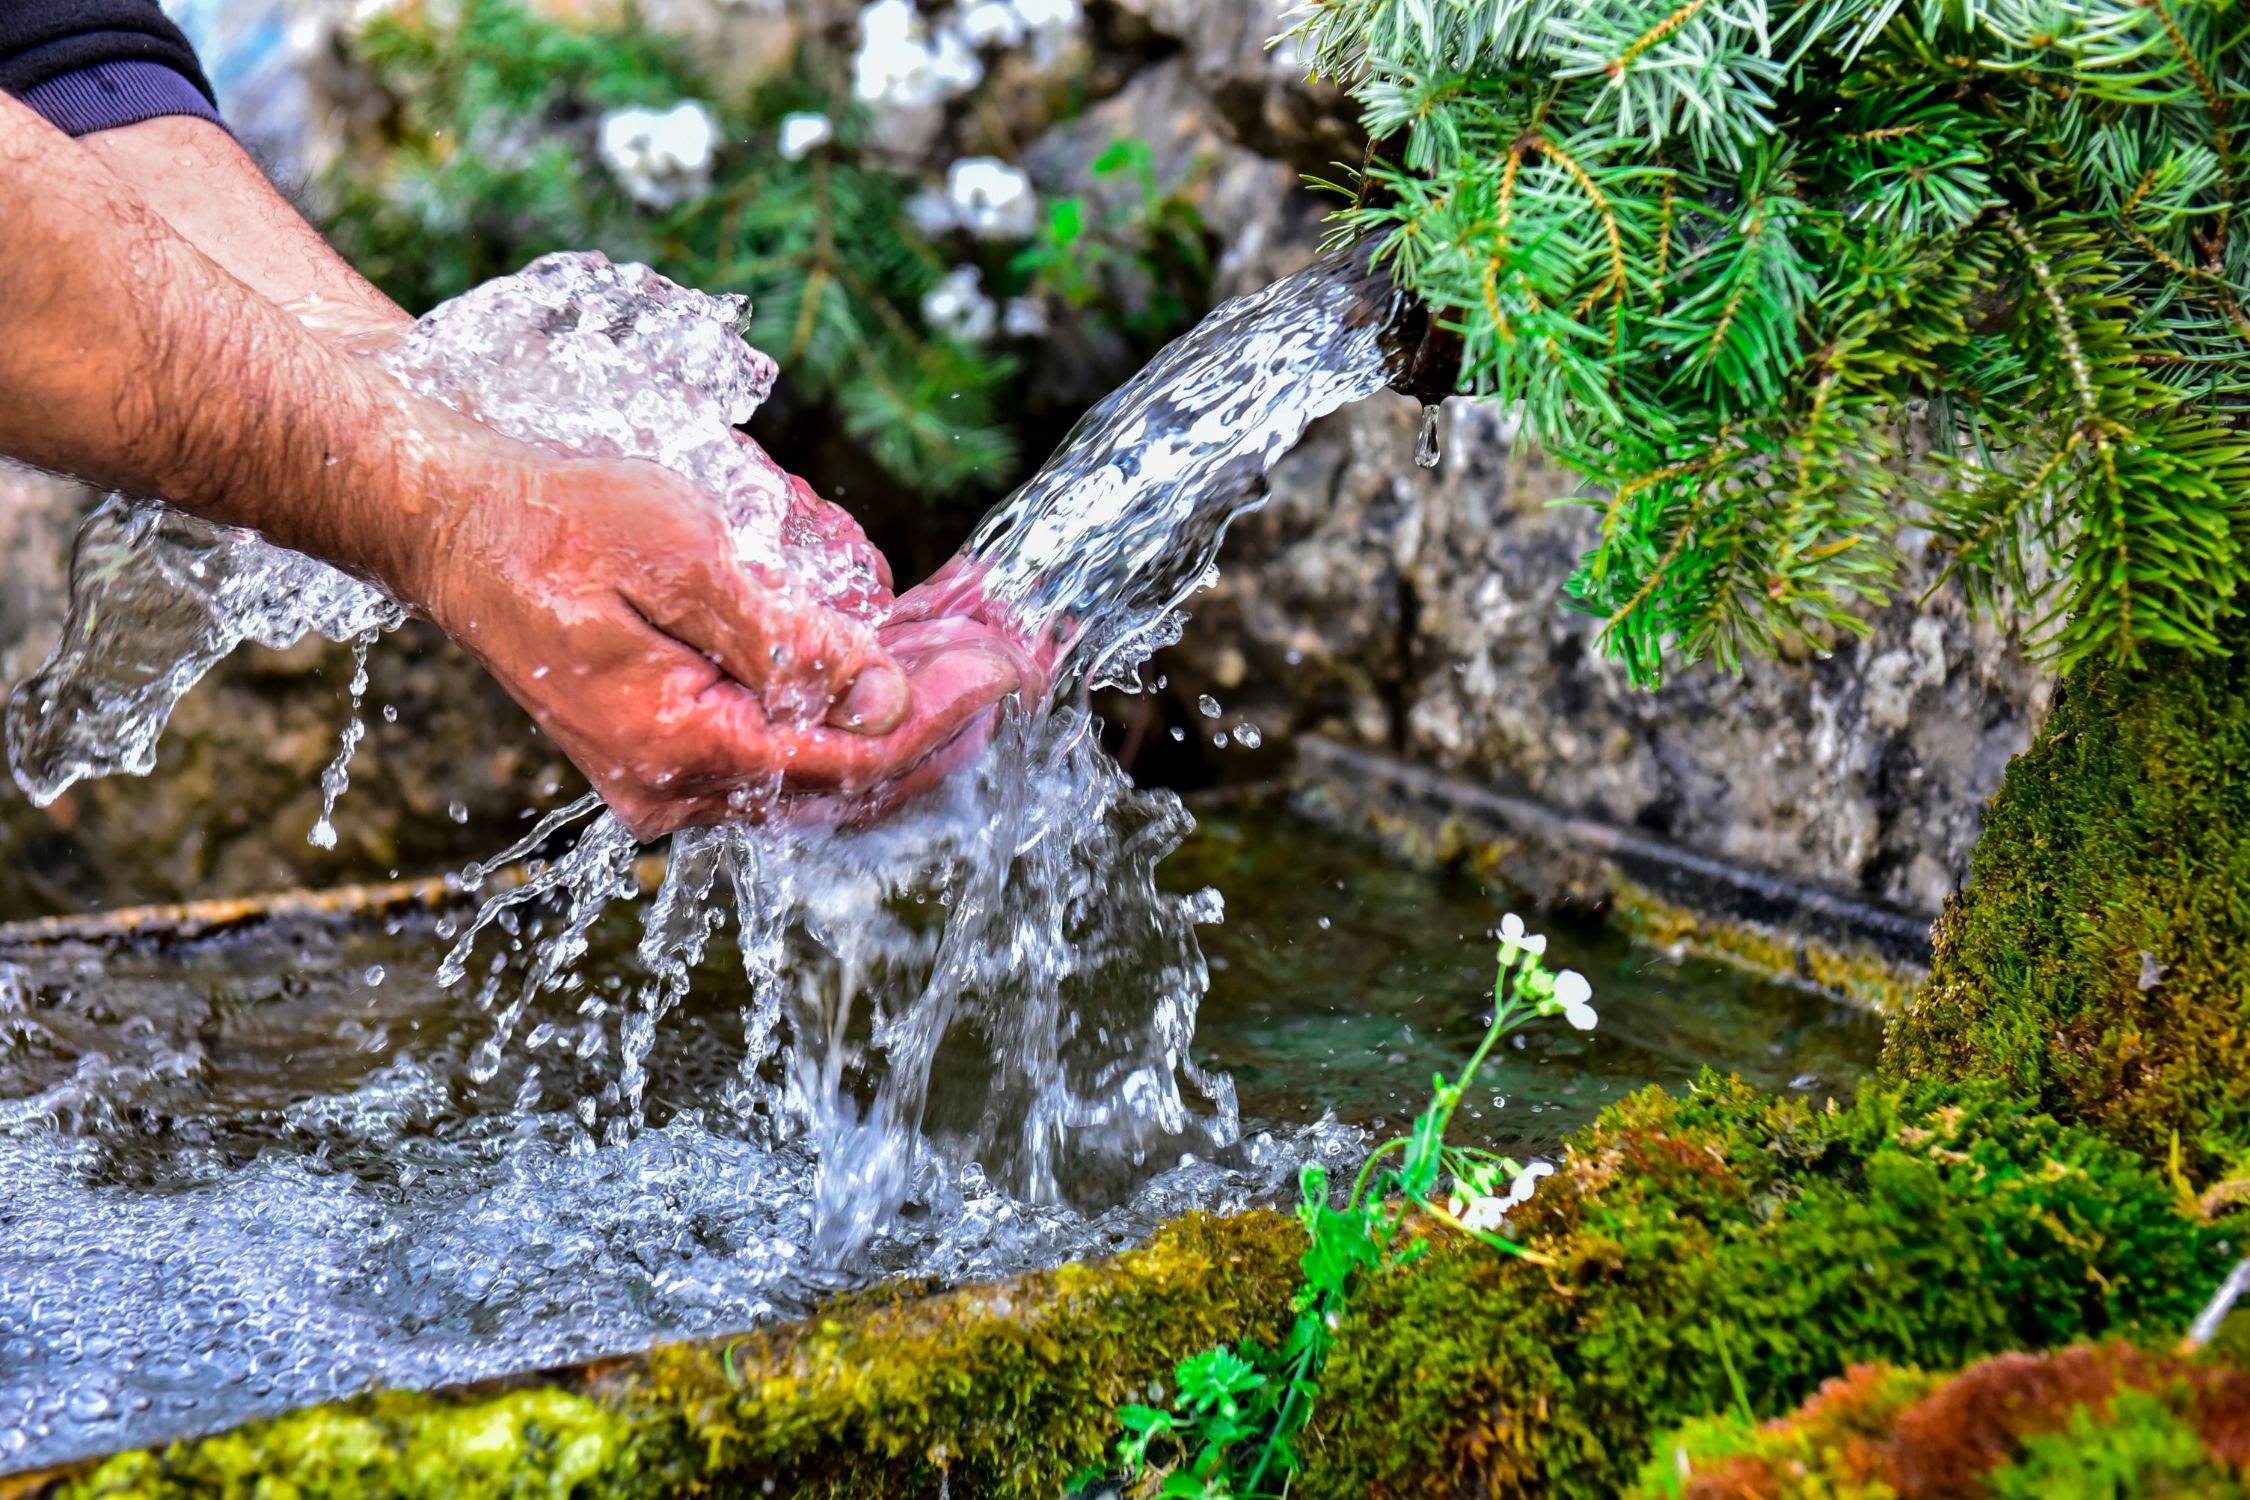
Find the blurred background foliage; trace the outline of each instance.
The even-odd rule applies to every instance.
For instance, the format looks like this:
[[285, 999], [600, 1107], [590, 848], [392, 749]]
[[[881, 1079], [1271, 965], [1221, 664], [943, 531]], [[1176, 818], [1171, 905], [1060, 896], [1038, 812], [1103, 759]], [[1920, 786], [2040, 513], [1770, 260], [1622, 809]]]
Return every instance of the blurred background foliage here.
[[[1022, 93], [1021, 74], [977, 63], [953, 75], [935, 106], [968, 128], [945, 128], [939, 150], [885, 140], [895, 99], [865, 99], [873, 5], [851, 27], [802, 30], [786, 63], [766, 78], [730, 89], [698, 49], [629, 8], [586, 21], [558, 19], [511, 0], [461, 0], [457, 5], [405, 4], [374, 14], [342, 41], [381, 107], [322, 173], [316, 196], [336, 246], [391, 295], [416, 312], [553, 249], [594, 248], [705, 290], [748, 293], [754, 306], [748, 336], [782, 362], [782, 388], [752, 430], [787, 464], [854, 507], [906, 572], [934, 564], [982, 510], [1027, 474], [1079, 412], [1083, 396], [1039, 372], [1048, 345], [1108, 350], [1117, 379], [1208, 308], [1211, 240], [1184, 182], [1160, 183], [1145, 142], [1116, 139], [1090, 165], [1101, 194], [1038, 196], [1002, 153], [1014, 144], [1003, 87]], [[1084, 105], [1088, 52], [1043, 59], [1031, 112], [1039, 124], [1069, 120]], [[944, 162], [962, 139], [984, 140], [995, 154]]]

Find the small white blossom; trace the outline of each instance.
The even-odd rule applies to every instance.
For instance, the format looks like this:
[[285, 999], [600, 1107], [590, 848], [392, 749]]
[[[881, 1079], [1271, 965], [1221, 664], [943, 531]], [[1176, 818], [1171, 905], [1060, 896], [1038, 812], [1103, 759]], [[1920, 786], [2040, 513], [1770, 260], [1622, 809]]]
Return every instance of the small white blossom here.
[[1496, 1231], [1502, 1226], [1509, 1204], [1500, 1198], [1481, 1197], [1468, 1204], [1465, 1210], [1454, 1210], [1464, 1227], [1473, 1231]]
[[950, 96], [972, 91], [984, 79], [984, 66], [974, 49], [958, 29], [948, 26], [936, 31], [932, 51], [932, 67], [940, 87]]
[[993, 299], [982, 290], [980, 269], [965, 265], [955, 268], [922, 298], [921, 310], [924, 321], [934, 331], [965, 343], [978, 343], [990, 337], [998, 322], [998, 309]]
[[827, 115], [816, 112], [795, 112], [786, 116], [781, 123], [779, 133], [779, 153], [788, 161], [802, 160], [814, 150], [834, 139], [834, 124]]
[[1539, 1179], [1552, 1175], [1555, 1169], [1552, 1164], [1544, 1161], [1533, 1161], [1516, 1175], [1504, 1199], [1495, 1201], [1501, 1202], [1504, 1208], [1513, 1208], [1531, 1200]]
[[1016, 7], [1007, 0], [978, 0], [962, 12], [958, 24], [960, 33], [970, 45], [978, 47], [1013, 47], [1021, 45], [1027, 36], [1027, 29]]
[[982, 64], [957, 32], [948, 27], [934, 36], [910, 0], [876, 0], [862, 10], [859, 21], [860, 45], [853, 58], [854, 93], [864, 102], [902, 109], [923, 108], [975, 87], [983, 78]]
[[993, 239], [1028, 237], [1036, 227], [1037, 203], [1027, 176], [1020, 170], [994, 157], [958, 159], [949, 169], [946, 193], [957, 223], [982, 237]]
[[1032, 40], [1034, 61], [1041, 67], [1051, 66], [1060, 58], [1079, 28], [1082, 18], [1080, 0], [1009, 0]]
[[706, 106], [690, 99], [664, 111], [638, 107], [615, 108], [601, 117], [598, 130], [598, 153], [604, 165], [633, 199], [651, 208], [665, 209], [707, 188], [712, 160], [719, 139], [716, 121]]
[[1531, 934], [1522, 938], [1520, 945], [1525, 952], [1536, 957], [1545, 954], [1548, 940], [1544, 934]]
[[1555, 979], [1554, 999], [1560, 1003], [1563, 1014], [1573, 1027], [1580, 1030], [1593, 1030], [1599, 1018], [1589, 1003], [1592, 991], [1589, 982], [1578, 971], [1566, 969], [1560, 972]]
[[1079, 0], [1009, 0], [1014, 9], [1029, 30], [1065, 30], [1078, 26], [1082, 16]]
[[1503, 941], [1513, 944], [1520, 944], [1525, 936], [1525, 924], [1518, 914], [1510, 912], [1503, 917], [1499, 931]]
[[1002, 324], [1003, 331], [1010, 337], [1027, 339], [1043, 337], [1051, 330], [1045, 306], [1036, 298], [1019, 296], [1009, 300], [1005, 307]]

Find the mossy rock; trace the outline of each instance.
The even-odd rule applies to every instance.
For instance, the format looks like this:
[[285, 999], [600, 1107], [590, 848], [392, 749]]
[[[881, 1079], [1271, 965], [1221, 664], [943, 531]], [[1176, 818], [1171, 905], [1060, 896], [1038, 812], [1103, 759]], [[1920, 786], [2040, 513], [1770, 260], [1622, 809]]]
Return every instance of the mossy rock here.
[[431, 1500], [619, 1500], [714, 1493], [855, 1497], [1055, 1495], [1063, 1478], [1103, 1455], [1115, 1406], [1147, 1397], [1182, 1357], [1245, 1334], [1278, 1339], [1296, 1281], [1301, 1232], [1292, 1220], [1268, 1212], [1223, 1218], [1192, 1214], [1168, 1226], [1145, 1247], [1113, 1258], [923, 1298], [859, 1296], [826, 1317], [714, 1344], [677, 1346], [556, 1376], [546, 1388], [378, 1395], [289, 1414], [211, 1438], [117, 1456], [52, 1484], [54, 1500], [161, 1500], [188, 1496], [249, 1500], [314, 1500], [318, 1497], [427, 1497]]
[[1828, 1382], [1802, 1408], [1762, 1425], [1731, 1417], [1695, 1421], [1661, 1441], [1632, 1496], [1640, 1500], [1938, 1500], [1973, 1494], [1996, 1500], [2242, 1500], [2250, 1459], [2250, 1375], [2236, 1362], [2197, 1361], [2111, 1341], [2043, 1353], [1997, 1355], [1947, 1377], [1889, 1365], [1861, 1365]]
[[[1647, 1458], [1650, 1434], [1731, 1402], [1730, 1363], [1757, 1411], [1781, 1411], [1850, 1363], [1884, 1359], [1943, 1367], [2012, 1347], [2046, 1347], [2089, 1335], [2175, 1333], [2225, 1265], [2211, 1230], [2143, 1162], [2105, 1141], [1988, 1092], [1959, 1091], [1911, 1105], [1876, 1090], [1850, 1109], [1774, 1098], [1710, 1077], [1687, 1099], [1644, 1091], [1585, 1131], [1517, 1225], [1557, 1264], [1542, 1268], [1433, 1231], [1427, 1255], [1367, 1283], [1342, 1330], [1293, 1495], [1614, 1495]], [[681, 1346], [578, 1373], [546, 1390], [368, 1398], [253, 1425], [219, 1438], [114, 1459], [67, 1484], [68, 1497], [416, 1495], [465, 1500], [554, 1494], [593, 1499], [728, 1492], [837, 1497], [1002, 1496], [1052, 1500], [1069, 1476], [1104, 1456], [1119, 1403], [1160, 1398], [1176, 1361], [1215, 1344], [1279, 1337], [1297, 1280], [1303, 1233], [1285, 1217], [1187, 1218], [1117, 1259], [921, 1298], [862, 1297], [822, 1318], [718, 1344]], [[466, 1441], [491, 1464], [437, 1461]]]
[[2175, 1191], [2135, 1155], [1989, 1088], [1930, 1094], [1913, 1103], [1873, 1088], [1851, 1109], [1766, 1097], [1734, 1081], [1711, 1079], [1683, 1100], [1650, 1090], [1613, 1109], [1574, 1143], [1568, 1170], [1547, 1181], [1520, 1225], [1557, 1264], [1552, 1270], [1480, 1250], [1440, 1254], [1371, 1281], [1357, 1294], [1327, 1370], [1298, 1496], [1614, 1496], [1641, 1468], [1652, 1434], [1745, 1397], [1756, 1412], [1782, 1411], [1848, 1365], [1877, 1359], [1947, 1368], [1995, 1352], [2112, 1333], [2174, 1334], [2225, 1269], [2214, 1231], [2184, 1210]]
[[2250, 627], [2236, 626], [2233, 657], [2199, 661], [2161, 654], [2142, 670], [2086, 665], [2070, 674], [2037, 744], [2013, 762], [1990, 811], [1967, 893], [1951, 903], [1938, 929], [1931, 979], [1887, 1035], [1883, 1070], [1890, 1077], [1993, 1080], [2150, 1155], [2167, 1154], [2176, 1135], [2191, 1171], [2234, 1173], [2250, 1159], [2250, 783]]

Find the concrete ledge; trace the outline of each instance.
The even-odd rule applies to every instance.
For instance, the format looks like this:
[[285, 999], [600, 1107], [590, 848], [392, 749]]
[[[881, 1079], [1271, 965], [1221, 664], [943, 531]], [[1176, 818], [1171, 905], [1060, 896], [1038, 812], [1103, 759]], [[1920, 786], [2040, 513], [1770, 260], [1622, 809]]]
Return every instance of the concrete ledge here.
[[1929, 967], [1933, 914], [1903, 911], [1682, 848], [1648, 834], [1552, 808], [1380, 752], [1315, 736], [1298, 740], [1292, 780], [1300, 807], [1312, 815], [1375, 831], [1427, 858], [1466, 862], [1552, 905], [1602, 905], [1637, 935], [1664, 946], [1685, 942], [1694, 951], [1890, 1011], [1900, 1004]]

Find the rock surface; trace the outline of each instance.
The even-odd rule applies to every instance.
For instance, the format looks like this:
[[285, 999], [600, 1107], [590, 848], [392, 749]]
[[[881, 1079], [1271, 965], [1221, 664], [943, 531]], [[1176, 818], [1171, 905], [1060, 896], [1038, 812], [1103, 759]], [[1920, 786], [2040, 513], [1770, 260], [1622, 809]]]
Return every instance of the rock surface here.
[[1269, 504], [1234, 528], [1227, 571], [1164, 666], [1182, 702], [1211, 692], [1232, 720], [1377, 744], [1453, 770], [1482, 774], [1556, 806], [1653, 831], [1691, 848], [1932, 914], [1966, 871], [1985, 802], [2046, 711], [2052, 679], [1993, 621], [1972, 619], [1943, 595], [1927, 614], [1903, 604], [1878, 613], [1872, 636], [1823, 656], [1751, 662], [1739, 677], [1705, 666], [1680, 672], [1656, 693], [1634, 688], [1595, 643], [1600, 622], [1568, 607], [1562, 584], [1592, 538], [1594, 513], [1568, 501], [1574, 481], [1514, 442], [1498, 409], [1456, 400], [1445, 409], [1445, 461], [1434, 474], [1412, 465], [1420, 410], [1404, 397], [1384, 396], [1321, 423], [1273, 475]]

